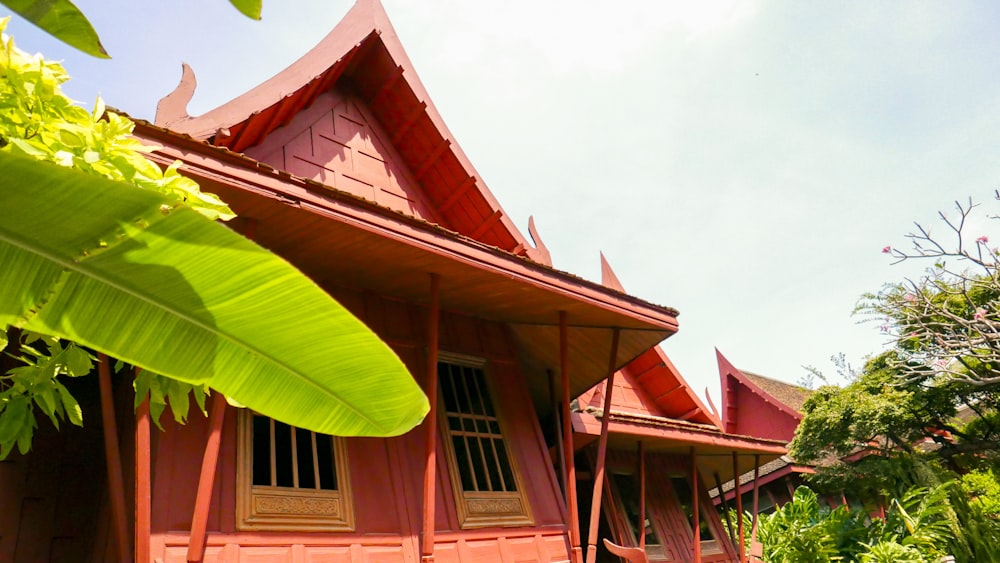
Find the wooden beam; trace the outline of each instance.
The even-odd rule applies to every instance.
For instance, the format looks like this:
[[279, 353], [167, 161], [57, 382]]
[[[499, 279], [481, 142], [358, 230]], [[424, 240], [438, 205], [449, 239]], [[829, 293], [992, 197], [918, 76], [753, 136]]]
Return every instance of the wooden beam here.
[[754, 457], [754, 475], [753, 488], [752, 515], [751, 538], [751, 547], [755, 541], [758, 522], [759, 500], [759, 482], [760, 460], [760, 455], [756, 454]]
[[678, 417], [681, 420], [687, 421], [696, 414], [697, 414], [701, 411], [700, 407], [696, 407], [690, 410]]
[[423, 524], [421, 548], [422, 562], [429, 563], [434, 561], [435, 522], [436, 447], [437, 435], [438, 356], [440, 311], [440, 278], [438, 274], [430, 273], [430, 299], [428, 317], [426, 380], [425, 392], [430, 404], [430, 411], [425, 419], [426, 454], [425, 458], [423, 492]]
[[149, 400], [147, 396], [136, 409], [135, 446], [135, 536], [134, 553], [136, 562], [147, 562], [151, 560], [150, 546], [151, 526], [151, 446]]
[[635, 376], [636, 379], [641, 379], [646, 376], [650, 374], [655, 370], [659, 368], [665, 368], [665, 362], [656, 362]]
[[384, 81], [382, 85], [373, 97], [368, 102], [368, 107], [373, 107], [378, 104], [381, 103], [387, 94], [403, 75], [404, 68], [399, 64], [395, 69], [389, 71], [391, 75]]
[[121, 458], [110, 374], [109, 358], [104, 354], [98, 354], [98, 372], [107, 474], [114, 533], [116, 537], [116, 548], [119, 561], [125, 562], [131, 560], [126, 512], [125, 493]]
[[562, 389], [562, 416], [563, 444], [566, 469], [566, 492], [570, 545], [571, 549], [570, 558], [571, 563], [582, 563], [582, 555], [577, 497], [570, 401], [570, 386], [568, 350], [568, 320], [566, 311], [559, 311], [560, 366]]
[[491, 227], [500, 220], [503, 213], [502, 209], [497, 209], [477, 227], [475, 231], [468, 236], [473, 239], [477, 239], [484, 234]]
[[740, 562], [745, 563], [746, 557], [744, 542], [743, 506], [742, 501], [742, 496], [740, 493], [740, 483], [739, 479], [740, 475], [738, 464], [738, 453], [734, 451], [732, 455], [734, 480], [734, 486], [737, 516], [737, 527], [738, 531], [737, 538], [737, 546]]
[[700, 518], [699, 505], [699, 483], [695, 448], [692, 446], [690, 450], [691, 474], [692, 502], [692, 510], [693, 544], [694, 562], [701, 562]]
[[637, 445], [637, 449], [639, 481], [639, 522], [638, 524], [640, 532], [639, 543], [639, 548], [644, 550], [646, 543], [646, 528], [645, 524], [646, 516], [646, 472], [645, 451], [643, 442], [640, 440]]
[[209, 428], [203, 457], [192, 519], [191, 531], [186, 560], [190, 563], [200, 563], [204, 556], [207, 526], [221, 441], [221, 435], [227, 404], [226, 400], [222, 393], [213, 391], [209, 411]]
[[596, 563], [598, 526], [600, 517], [602, 496], [605, 474], [608, 432], [620, 336], [620, 329], [615, 328], [612, 335], [611, 350], [609, 361], [608, 373], [601, 420], [601, 427], [593, 486], [592, 500], [589, 521], [586, 559], [586, 563]]
[[685, 388], [684, 384], [680, 384], [658, 395], [654, 398], [654, 402], [658, 402], [662, 399], [676, 392]]
[[476, 183], [476, 178], [473, 176], [469, 176], [456, 188], [452, 192], [448, 197], [441, 205], [437, 207], [437, 211], [441, 214], [445, 213], [459, 201]]
[[563, 446], [561, 415], [561, 403], [557, 389], [555, 375], [551, 370], [546, 370], [549, 382], [551, 403], [553, 411], [553, 421], [555, 428], [555, 436], [557, 455], [562, 489], [561, 490], [563, 496], [561, 510], [565, 514], [568, 501], [566, 495], [568, 481], [567, 474], [567, 468]]
[[442, 139], [442, 140], [425, 159], [419, 168], [414, 173], [414, 178], [419, 182], [427, 172], [431, 169], [433, 165], [441, 156], [450, 145], [451, 141], [448, 139]]
[[718, 472], [713, 473], [713, 474], [721, 506], [726, 519], [727, 530], [730, 541], [735, 547], [735, 535], [732, 520], [732, 516], [730, 513], [729, 504], [724, 493], [721, 481]]
[[427, 107], [426, 102], [421, 101], [417, 105], [404, 119], [397, 130], [393, 135], [391, 140], [393, 145], [397, 145], [401, 139], [409, 132], [421, 115], [423, 115]]

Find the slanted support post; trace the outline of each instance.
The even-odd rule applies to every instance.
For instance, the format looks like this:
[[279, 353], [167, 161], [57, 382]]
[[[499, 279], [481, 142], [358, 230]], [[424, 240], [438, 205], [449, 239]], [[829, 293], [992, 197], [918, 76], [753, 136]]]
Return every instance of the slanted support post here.
[[760, 455], [758, 454], [754, 456], [754, 469], [753, 492], [752, 510], [751, 543], [751, 547], [755, 542], [758, 523], [759, 499], [759, 483]]
[[562, 389], [562, 423], [564, 456], [566, 468], [566, 495], [568, 516], [570, 528], [569, 533], [571, 551], [570, 556], [571, 563], [583, 563], [581, 544], [579, 518], [577, 499], [576, 478], [570, 406], [570, 382], [568, 348], [568, 320], [566, 311], [559, 311], [560, 366]]
[[700, 518], [699, 505], [699, 480], [695, 447], [690, 447], [691, 476], [692, 500], [693, 553], [695, 562], [701, 562]]
[[598, 526], [600, 517], [603, 488], [605, 477], [606, 457], [609, 425], [620, 335], [620, 330], [616, 327], [613, 332], [605, 392], [597, 457], [593, 485], [593, 491], [589, 522], [586, 559], [586, 563], [596, 563]]
[[190, 563], [200, 563], [203, 559], [204, 555], [208, 520], [221, 442], [221, 437], [227, 402], [222, 393], [218, 391], [213, 391], [210, 404], [208, 433], [201, 468], [192, 519], [191, 530], [186, 560]]
[[136, 409], [135, 446], [135, 540], [134, 549], [135, 561], [144, 563], [150, 561], [151, 509], [151, 446], [149, 400], [147, 396]]
[[423, 496], [423, 526], [421, 542], [421, 558], [424, 563], [432, 563], [434, 559], [435, 529], [435, 502], [436, 466], [438, 367], [439, 330], [440, 318], [440, 278], [438, 274], [430, 273], [430, 299], [428, 315], [427, 336], [426, 393], [431, 408], [425, 419], [425, 427], [426, 453], [424, 471]]
[[645, 523], [646, 517], [646, 475], [645, 450], [643, 442], [640, 440], [637, 445], [638, 466], [639, 480], [639, 493], [640, 497], [639, 504], [639, 518], [638, 527], [640, 531], [639, 544], [639, 548], [645, 550], [646, 534], [646, 527]]
[[733, 462], [734, 486], [736, 506], [736, 513], [738, 534], [737, 535], [737, 547], [739, 555], [739, 561], [742, 563], [746, 562], [746, 556], [744, 542], [743, 504], [740, 486], [738, 460], [738, 456], [737, 452], [733, 452], [732, 456]]
[[107, 474], [114, 531], [116, 538], [116, 548], [119, 561], [124, 562], [131, 561], [129, 545], [128, 527], [125, 513], [126, 509], [123, 474], [110, 374], [109, 358], [104, 354], [98, 354], [98, 372]]
[[721, 506], [726, 519], [727, 530], [730, 541], [735, 545], [735, 531], [733, 527], [732, 516], [730, 513], [730, 507], [723, 491], [722, 483], [717, 471], [713, 475]]

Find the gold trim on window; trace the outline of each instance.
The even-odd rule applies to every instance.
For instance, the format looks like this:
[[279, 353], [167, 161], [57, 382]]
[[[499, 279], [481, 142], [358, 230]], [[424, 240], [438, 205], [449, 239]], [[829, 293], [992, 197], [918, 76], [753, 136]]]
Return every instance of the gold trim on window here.
[[[291, 428], [286, 454], [291, 459], [279, 459], [275, 439], [276, 427], [290, 428], [242, 408], [237, 419], [238, 437], [236, 486], [236, 525], [238, 530], [247, 531], [267, 530], [274, 531], [354, 531], [355, 525], [347, 458], [347, 447], [344, 439]], [[258, 446], [262, 441], [270, 446], [267, 453], [258, 452], [258, 466], [267, 472], [262, 480], [270, 480], [269, 484], [254, 484], [254, 417], [269, 430], [269, 436], [258, 437]], [[298, 450], [300, 440], [307, 463], [300, 466]], [[324, 457], [332, 457], [333, 468], [323, 467], [320, 460]], [[322, 444], [322, 440], [332, 440], [328, 450]], [[279, 485], [279, 472], [284, 473]]]
[[439, 353], [439, 424], [457, 506], [460, 527], [464, 529], [498, 526], [529, 526], [534, 524], [524, 485], [507, 439], [506, 425], [501, 412], [493, 398], [493, 384], [487, 376], [485, 360], [448, 353]]

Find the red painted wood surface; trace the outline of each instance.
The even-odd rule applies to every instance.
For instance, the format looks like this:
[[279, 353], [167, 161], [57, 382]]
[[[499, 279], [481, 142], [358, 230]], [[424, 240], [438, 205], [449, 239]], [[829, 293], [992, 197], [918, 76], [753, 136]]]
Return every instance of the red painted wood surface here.
[[[238, 532], [235, 528], [235, 413], [229, 408], [223, 428], [219, 461], [207, 523], [204, 562], [239, 555], [240, 560], [290, 561], [300, 550], [309, 561], [415, 561], [422, 556], [418, 539], [423, 529], [423, 470], [426, 457], [426, 433], [418, 430], [392, 439], [348, 439], [348, 456], [355, 503], [356, 530], [352, 533], [323, 534]], [[497, 557], [496, 561], [536, 560], [545, 563], [569, 560], [566, 523], [560, 507], [557, 481], [517, 359], [517, 353], [507, 327], [472, 317], [441, 311], [439, 349], [487, 359], [489, 376], [495, 380], [496, 401], [508, 424], [510, 448], [519, 465], [536, 525], [530, 527], [465, 530], [459, 529], [448, 467], [442, 456], [437, 456], [434, 519], [434, 558], [436, 562], [471, 563], [463, 557]], [[196, 481], [208, 423], [202, 416], [192, 416], [187, 426], [179, 427], [165, 416], [165, 432], [153, 433], [153, 512], [152, 557], [163, 557], [165, 562], [185, 560], [195, 496], [191, 484]], [[421, 384], [426, 384], [428, 308], [373, 295], [330, 287], [335, 297], [390, 344]], [[440, 430], [436, 436], [438, 450], [442, 447]]]
[[207, 530], [209, 511], [215, 486], [215, 480], [223, 427], [227, 405], [226, 398], [220, 393], [216, 392], [212, 395], [209, 410], [209, 425], [201, 463], [197, 489], [192, 517], [191, 536], [187, 553], [187, 562], [192, 563], [200, 563], [204, 556], [205, 535]]
[[134, 436], [135, 444], [135, 455], [134, 538], [135, 561], [140, 562], [150, 561], [151, 505], [151, 444], [149, 402], [147, 398], [136, 409], [135, 415], [136, 419]]
[[105, 461], [107, 469], [108, 488], [111, 504], [111, 512], [117, 557], [119, 562], [131, 561], [130, 537], [126, 511], [125, 490], [117, 425], [110, 371], [109, 358], [103, 354], [98, 354], [98, 377], [101, 401], [101, 412], [104, 436]]
[[577, 499], [577, 483], [574, 460], [573, 433], [570, 411], [570, 382], [569, 365], [568, 316], [565, 311], [559, 311], [559, 347], [561, 384], [562, 436], [566, 469], [566, 487], [565, 494], [570, 527], [569, 532], [570, 555], [572, 563], [582, 563], [582, 556], [580, 532], [579, 513]]
[[[605, 478], [605, 467], [608, 439], [608, 422], [611, 417], [603, 417], [597, 456], [588, 529], [586, 559], [587, 563], [595, 563], [597, 558], [598, 532], [598, 527], [600, 519], [600, 508]], [[614, 330], [609, 361], [609, 374], [603, 408], [605, 412], [610, 412], [613, 396], [619, 339], [620, 333]]]
[[440, 319], [440, 277], [431, 273], [430, 282], [430, 303], [428, 309], [426, 382], [424, 387], [430, 406], [430, 411], [424, 421], [426, 432], [425, 444], [426, 450], [422, 503], [423, 513], [422, 518], [423, 526], [421, 542], [421, 556], [426, 561], [432, 561], [434, 552], [436, 470], [437, 453], [438, 387], [438, 350]]

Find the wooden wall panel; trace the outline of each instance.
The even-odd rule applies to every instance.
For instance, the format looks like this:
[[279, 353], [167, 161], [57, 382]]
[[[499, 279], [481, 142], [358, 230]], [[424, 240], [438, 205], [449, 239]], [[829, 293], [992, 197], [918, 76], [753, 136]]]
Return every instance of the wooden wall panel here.
[[259, 145], [246, 150], [249, 156], [278, 168], [416, 217], [440, 223], [422, 188], [395, 149], [379, 123], [359, 98], [336, 89], [320, 94], [309, 108], [302, 111], [287, 125], [276, 130]]

